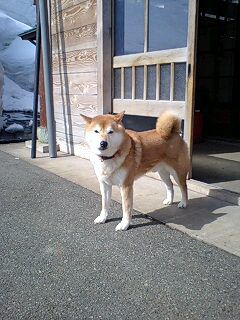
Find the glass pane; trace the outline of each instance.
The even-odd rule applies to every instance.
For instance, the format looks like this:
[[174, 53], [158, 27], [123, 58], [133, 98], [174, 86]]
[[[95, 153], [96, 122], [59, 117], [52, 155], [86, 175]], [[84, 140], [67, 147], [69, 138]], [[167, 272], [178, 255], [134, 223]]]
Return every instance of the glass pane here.
[[171, 70], [171, 66], [170, 64], [166, 64], [164, 65], [160, 65], [160, 100], [170, 100], [170, 86]]
[[147, 99], [152, 100], [156, 100], [156, 65], [149, 65], [147, 68]]
[[124, 98], [127, 99], [131, 99], [132, 97], [132, 68], [130, 67], [125, 67], [124, 70]]
[[115, 0], [115, 24], [114, 28], [115, 32], [114, 36], [115, 42], [114, 46], [115, 50], [115, 55], [122, 55], [127, 54], [138, 53], [143, 52], [144, 44], [144, 0], [126, 0], [128, 1], [120, 0]]
[[186, 77], [186, 63], [175, 63], [174, 66], [174, 94], [173, 100], [181, 101], [185, 101], [185, 95]]
[[121, 97], [121, 68], [116, 68], [118, 69], [114, 69], [114, 98], [120, 99]]
[[188, 0], [149, 0], [149, 27], [148, 34], [149, 38], [148, 43], [148, 51], [155, 51], [165, 49], [169, 49], [185, 47], [187, 46], [187, 39], [188, 17]]
[[143, 95], [144, 77], [144, 70], [143, 66], [138, 66], [136, 67], [135, 68], [135, 98], [138, 99], [143, 99]]

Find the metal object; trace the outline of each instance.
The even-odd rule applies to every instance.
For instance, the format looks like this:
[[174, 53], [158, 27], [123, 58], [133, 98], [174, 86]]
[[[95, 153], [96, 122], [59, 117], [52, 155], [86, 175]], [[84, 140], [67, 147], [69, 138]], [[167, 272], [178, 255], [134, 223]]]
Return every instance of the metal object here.
[[35, 74], [34, 89], [33, 110], [33, 114], [32, 135], [32, 143], [31, 154], [31, 158], [36, 158], [36, 149], [37, 131], [37, 127], [38, 107], [38, 103], [39, 83], [39, 76], [40, 60], [41, 40], [41, 33], [40, 18], [39, 7], [37, 7], [37, 19], [36, 38], [36, 42], [35, 63]]
[[46, 103], [47, 125], [48, 132], [49, 152], [49, 157], [53, 158], [57, 157], [56, 140], [56, 128], [54, 116], [53, 93], [53, 88], [51, 59], [50, 48], [49, 34], [48, 15], [48, 1], [44, 0], [39, 0], [40, 18], [41, 29], [41, 33], [43, 64], [44, 75], [45, 95]]

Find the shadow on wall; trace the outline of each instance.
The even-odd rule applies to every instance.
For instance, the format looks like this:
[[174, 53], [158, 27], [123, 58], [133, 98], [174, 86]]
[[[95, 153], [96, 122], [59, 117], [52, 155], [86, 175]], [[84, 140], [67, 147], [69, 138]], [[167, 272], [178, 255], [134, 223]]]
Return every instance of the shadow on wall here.
[[[70, 154], [74, 154], [73, 135], [72, 123], [71, 110], [71, 103], [69, 93], [69, 86], [67, 66], [66, 59], [67, 59], [66, 55], [66, 51], [64, 33], [60, 31], [64, 30], [63, 22], [62, 9], [62, 0], [53, 0], [54, 4], [56, 21], [56, 33], [60, 36], [56, 36], [58, 51], [59, 72], [60, 80], [60, 87], [61, 93], [60, 93], [62, 105], [62, 109], [64, 126], [65, 139], [67, 148], [67, 152]], [[56, 9], [59, 8], [59, 11]]]

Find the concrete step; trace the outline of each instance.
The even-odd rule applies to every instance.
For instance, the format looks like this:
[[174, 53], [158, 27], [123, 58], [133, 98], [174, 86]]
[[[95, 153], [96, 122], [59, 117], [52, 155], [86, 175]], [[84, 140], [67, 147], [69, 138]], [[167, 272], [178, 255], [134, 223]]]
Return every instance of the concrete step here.
[[215, 198], [221, 200], [240, 206], [240, 194], [236, 192], [235, 192], [216, 186], [202, 182], [192, 179], [188, 181], [188, 185], [189, 189], [198, 192], [207, 196]]
[[[240, 206], [240, 194], [217, 186], [192, 179], [191, 179], [187, 181], [188, 187], [188, 189], [192, 191], [200, 193], [209, 197], [211, 197], [228, 202], [232, 204]], [[160, 180], [159, 175], [156, 173], [151, 172], [146, 175], [148, 176], [155, 179]]]

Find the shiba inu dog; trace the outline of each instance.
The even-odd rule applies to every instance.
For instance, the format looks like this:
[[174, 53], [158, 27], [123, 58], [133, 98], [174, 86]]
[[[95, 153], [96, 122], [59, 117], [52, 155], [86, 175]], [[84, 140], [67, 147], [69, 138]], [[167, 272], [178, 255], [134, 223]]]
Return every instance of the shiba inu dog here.
[[97, 177], [100, 184], [100, 189], [102, 197], [102, 209], [100, 215], [95, 219], [94, 223], [98, 224], [103, 223], [107, 220], [111, 197], [112, 186], [117, 185], [120, 187], [123, 215], [121, 222], [117, 225], [116, 230], [127, 230], [131, 222], [133, 205], [133, 188], [134, 180], [151, 170], [159, 173], [161, 180], [165, 183], [167, 194], [166, 199], [162, 202], [166, 205], [172, 204], [174, 195], [173, 186], [170, 176], [171, 174], [179, 186], [181, 191], [182, 197], [181, 201], [178, 205], [179, 209], [187, 206], [188, 198], [186, 180], [189, 169], [189, 159], [187, 145], [179, 134], [180, 130], [180, 120], [177, 116], [170, 112], [163, 113], [158, 119], [156, 125], [156, 129], [142, 132], [137, 132], [125, 129], [122, 123], [124, 112], [114, 115], [100, 115], [93, 118], [81, 115], [86, 123], [85, 130], [85, 137], [91, 153], [90, 159], [93, 165]]

